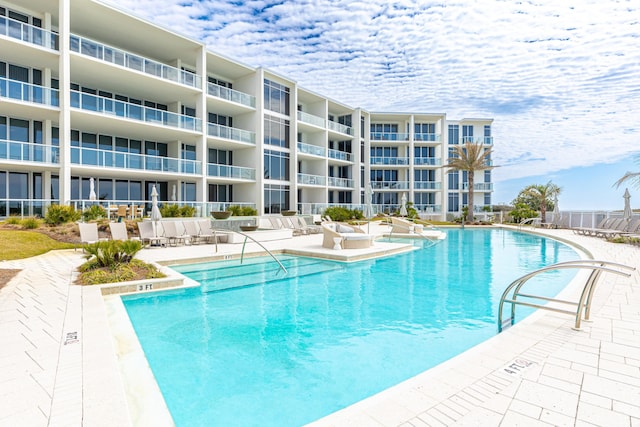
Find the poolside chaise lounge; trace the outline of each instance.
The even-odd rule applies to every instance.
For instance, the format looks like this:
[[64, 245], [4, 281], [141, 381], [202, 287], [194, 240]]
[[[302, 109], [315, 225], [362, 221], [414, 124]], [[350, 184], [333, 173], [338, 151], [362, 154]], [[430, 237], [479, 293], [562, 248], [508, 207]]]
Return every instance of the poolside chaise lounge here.
[[[167, 238], [170, 245], [175, 246], [179, 244], [186, 244], [191, 242], [192, 236], [186, 233], [183, 233], [182, 230], [178, 230], [178, 221], [167, 220], [169, 221], [161, 221], [164, 232], [163, 236]], [[180, 224], [180, 225], [182, 229], [182, 224]]]
[[154, 224], [150, 221], [142, 221], [137, 223], [138, 228], [141, 241], [142, 241], [143, 245], [152, 245], [164, 246], [168, 243], [168, 239], [162, 236], [158, 236], [154, 228]]
[[127, 227], [124, 222], [110, 222], [109, 225], [112, 240], [120, 240], [124, 241], [129, 240], [140, 240], [137, 237], [131, 238], [128, 236]]
[[107, 239], [99, 237], [98, 228], [96, 223], [78, 223], [81, 244], [82, 244], [84, 250], [84, 245], [92, 244], [101, 241], [107, 240]]
[[365, 233], [361, 230], [359, 228], [339, 223], [328, 223], [322, 225], [323, 235], [323, 247], [328, 248], [335, 248], [338, 244], [341, 249], [356, 249], [369, 248], [373, 242], [374, 236]]
[[424, 225], [414, 223], [405, 219], [396, 217], [390, 217], [392, 226], [391, 233], [400, 233], [404, 234], [408, 233], [411, 234], [415, 233], [420, 234], [424, 231]]

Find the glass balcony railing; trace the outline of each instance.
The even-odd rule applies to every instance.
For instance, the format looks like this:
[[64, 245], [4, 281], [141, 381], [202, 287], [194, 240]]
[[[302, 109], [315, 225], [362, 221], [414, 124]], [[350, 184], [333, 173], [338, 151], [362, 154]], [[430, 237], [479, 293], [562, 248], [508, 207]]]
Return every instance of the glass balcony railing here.
[[409, 141], [409, 133], [386, 132], [370, 132], [370, 140], [385, 141]]
[[353, 188], [354, 184], [352, 179], [341, 178], [333, 177], [328, 177], [328, 185], [332, 187], [351, 188]]
[[211, 123], [208, 123], [208, 135], [212, 137], [216, 137], [251, 144], [255, 144], [255, 133], [250, 131], [234, 128], [229, 127]]
[[437, 190], [441, 189], [441, 182], [429, 181], [415, 181], [414, 184], [414, 189], [431, 190]]
[[351, 127], [329, 120], [327, 123], [329, 129], [337, 132], [353, 136], [353, 130]]
[[297, 183], [301, 184], [314, 185], [325, 185], [326, 183], [326, 179], [324, 176], [316, 175], [312, 175], [308, 174], [298, 173], [297, 176]]
[[409, 165], [409, 157], [370, 157], [370, 165]]
[[76, 91], [71, 91], [71, 106], [79, 109], [135, 120], [193, 131], [200, 132], [202, 128], [201, 120], [197, 118], [148, 107], [142, 105], [125, 102]]
[[256, 170], [253, 168], [242, 167], [227, 165], [213, 164], [209, 163], [211, 164], [207, 164], [207, 172], [208, 176], [215, 177], [231, 178], [240, 179], [251, 180], [255, 180], [256, 174]]
[[29, 217], [44, 217], [48, 208], [53, 204], [58, 204], [61, 202], [57, 199], [34, 199], [0, 198], [0, 217], [18, 216], [22, 218]]
[[435, 142], [440, 141], [440, 134], [430, 133], [415, 133], [414, 136], [414, 141]]
[[409, 181], [372, 181], [371, 184], [373, 189], [409, 189]]
[[352, 154], [350, 153], [332, 149], [328, 149], [328, 157], [334, 159], [346, 161], [352, 161]]
[[423, 212], [428, 214], [431, 213], [440, 213], [441, 211], [441, 205], [431, 204], [414, 204], [414, 208], [419, 212]]
[[460, 143], [463, 144], [467, 143], [467, 142], [476, 144], [491, 145], [493, 144], [493, 137], [489, 136], [479, 137], [468, 136], [464, 136], [460, 138]]
[[325, 126], [325, 121], [323, 118], [305, 112], [299, 111], [297, 111], [297, 117], [299, 121], [310, 124], [320, 127], [324, 128]]
[[440, 158], [430, 157], [415, 157], [414, 160], [414, 165], [423, 165], [436, 166], [440, 166], [441, 164], [441, 160]]
[[8, 160], [28, 162], [33, 162], [53, 164], [59, 164], [59, 147], [34, 143], [14, 141], [4, 140], [0, 140], [0, 160]]
[[113, 47], [82, 37], [72, 34], [70, 37], [70, 47], [71, 51], [75, 52], [130, 69], [141, 72], [160, 78], [196, 88], [201, 88], [201, 78], [199, 75], [183, 70]]
[[71, 163], [77, 165], [88, 166], [117, 168], [135, 170], [190, 174], [201, 174], [202, 170], [202, 162], [193, 160], [188, 160], [123, 152], [75, 147], [71, 147]]
[[234, 102], [250, 107], [255, 108], [256, 103], [256, 99], [254, 96], [247, 94], [212, 83], [208, 82], [207, 90], [209, 95], [219, 98]]
[[29, 102], [56, 107], [59, 107], [59, 90], [48, 88], [43, 86], [35, 85], [15, 80], [0, 78], [0, 97], [8, 98], [21, 101]]
[[0, 15], [0, 35], [2, 35], [17, 39], [22, 41], [54, 50], [58, 50], [58, 35], [50, 31], [37, 27], [12, 19]]
[[320, 156], [325, 157], [325, 148], [309, 144], [298, 142], [297, 144], [298, 152], [307, 154]]
[[[492, 191], [493, 189], [493, 183], [474, 183], [474, 190], [479, 191]], [[464, 190], [468, 190], [469, 188], [468, 182], [464, 182], [462, 185], [462, 189]]]

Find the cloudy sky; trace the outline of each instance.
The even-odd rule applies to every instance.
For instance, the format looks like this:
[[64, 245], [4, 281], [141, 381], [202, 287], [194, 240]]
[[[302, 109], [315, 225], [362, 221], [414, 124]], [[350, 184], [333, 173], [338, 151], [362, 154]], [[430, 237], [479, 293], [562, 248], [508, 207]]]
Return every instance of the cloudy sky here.
[[[640, 2], [636, 0], [538, 0], [534, 1], [464, 0], [364, 0], [360, 1], [338, 0], [107, 0], [118, 7], [207, 44], [210, 49], [252, 66], [262, 66], [296, 80], [301, 86], [354, 107], [362, 107], [369, 111], [446, 112], [448, 118], [494, 117], [495, 164], [502, 165], [493, 173], [496, 184], [494, 203], [511, 201], [523, 185], [552, 181], [564, 188], [560, 200], [564, 209], [620, 208], [623, 190], [611, 186], [627, 170], [640, 170], [640, 165], [631, 160], [640, 154]], [[630, 188], [637, 204], [640, 208], [640, 189]]]

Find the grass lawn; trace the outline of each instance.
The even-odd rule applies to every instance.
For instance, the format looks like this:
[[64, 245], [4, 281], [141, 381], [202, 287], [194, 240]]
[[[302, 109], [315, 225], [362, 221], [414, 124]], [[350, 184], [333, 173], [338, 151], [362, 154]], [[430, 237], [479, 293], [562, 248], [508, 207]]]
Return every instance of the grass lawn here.
[[39, 255], [55, 249], [69, 249], [78, 246], [71, 243], [65, 243], [57, 241], [40, 232], [20, 230], [0, 230], [0, 260], [11, 260], [27, 258]]

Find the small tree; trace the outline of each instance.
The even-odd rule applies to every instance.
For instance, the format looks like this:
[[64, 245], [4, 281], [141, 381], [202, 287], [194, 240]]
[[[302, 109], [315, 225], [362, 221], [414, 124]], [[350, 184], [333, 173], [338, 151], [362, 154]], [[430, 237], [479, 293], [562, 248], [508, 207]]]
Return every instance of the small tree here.
[[537, 184], [531, 185], [525, 188], [521, 193], [537, 202], [541, 213], [541, 221], [546, 223], [546, 216], [547, 208], [554, 209], [554, 199], [561, 193], [561, 188], [549, 181], [548, 183], [543, 185]]

